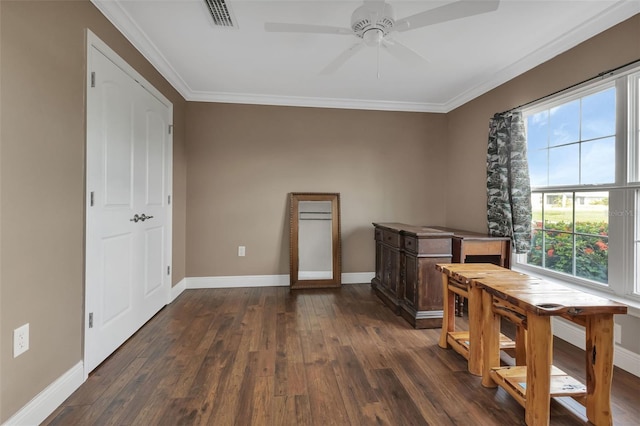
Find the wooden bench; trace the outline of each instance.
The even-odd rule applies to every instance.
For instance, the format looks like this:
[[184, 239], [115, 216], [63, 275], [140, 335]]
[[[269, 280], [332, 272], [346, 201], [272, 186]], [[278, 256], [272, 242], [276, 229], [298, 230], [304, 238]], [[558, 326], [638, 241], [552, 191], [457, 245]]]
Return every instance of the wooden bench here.
[[[482, 289], [482, 365], [483, 373], [482, 384], [487, 387], [501, 386], [525, 408], [525, 420], [527, 425], [549, 425], [550, 397], [570, 396], [586, 407], [587, 418], [595, 425], [613, 425], [610, 404], [610, 394], [613, 366], [613, 314], [626, 314], [627, 309], [625, 305], [552, 283], [513, 276], [509, 278], [502, 274], [472, 277], [470, 285]], [[584, 385], [552, 365], [553, 339], [551, 324], [551, 316], [558, 316], [585, 327], [586, 367], [587, 384]], [[500, 319], [504, 316], [526, 328], [526, 366], [500, 367]]]
[[[456, 263], [452, 264], [437, 264], [436, 269], [442, 273], [443, 303], [443, 324], [439, 342], [439, 346], [443, 348], [451, 348], [467, 359], [469, 372], [478, 376], [482, 375], [482, 329], [481, 325], [482, 317], [482, 290], [473, 284], [473, 279], [490, 275], [496, 277], [500, 275], [507, 279], [520, 278], [525, 279], [525, 275], [491, 264], [475, 263], [463, 264]], [[516, 359], [516, 365], [525, 365], [526, 359], [524, 329], [518, 326], [516, 334], [516, 343], [504, 335], [500, 335], [500, 349], [506, 351]], [[468, 299], [469, 330], [457, 330], [455, 322], [455, 296]]]

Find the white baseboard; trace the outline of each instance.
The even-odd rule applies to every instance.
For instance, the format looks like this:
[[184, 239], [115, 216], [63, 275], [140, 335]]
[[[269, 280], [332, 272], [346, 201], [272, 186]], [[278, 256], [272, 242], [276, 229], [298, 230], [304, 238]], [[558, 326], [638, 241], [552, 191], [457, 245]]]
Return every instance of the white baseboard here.
[[[585, 348], [585, 332], [583, 328], [563, 320], [553, 318], [553, 329], [554, 335], [567, 342], [584, 350]], [[635, 353], [618, 345], [614, 345], [614, 365], [640, 378], [640, 354]]]
[[[285, 275], [258, 275], [236, 276], [200, 277], [191, 277], [185, 278], [186, 284], [186, 289], [203, 289], [226, 288], [261, 287], [284, 286], [289, 286], [290, 281], [288, 273]], [[343, 273], [341, 277], [343, 284], [369, 283], [375, 274], [372, 272], [364, 272], [362, 273]]]
[[190, 277], [186, 278], [186, 289], [203, 289], [226, 288], [258, 287], [289, 286], [289, 275], [247, 275], [245, 276], [225, 276], [203, 277]]
[[361, 272], [357, 273], [342, 273], [342, 284], [367, 284], [371, 283], [371, 281], [375, 276], [375, 272]]
[[39, 425], [65, 401], [84, 381], [84, 368], [82, 360], [49, 385], [3, 424], [3, 426], [22, 426]]
[[171, 288], [170, 293], [170, 299], [168, 302], [168, 304], [172, 303], [187, 287], [187, 283], [186, 278], [184, 278], [174, 286]]

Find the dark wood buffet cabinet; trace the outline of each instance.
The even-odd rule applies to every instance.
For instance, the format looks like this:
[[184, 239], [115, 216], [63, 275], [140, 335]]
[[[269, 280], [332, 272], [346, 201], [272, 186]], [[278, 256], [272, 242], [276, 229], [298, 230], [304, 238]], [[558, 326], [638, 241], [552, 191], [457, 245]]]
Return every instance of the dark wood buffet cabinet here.
[[493, 237], [483, 234], [437, 226], [416, 226], [399, 223], [374, 223], [376, 247], [376, 267], [375, 276], [371, 282], [372, 287], [381, 300], [397, 314], [402, 316], [416, 328], [437, 328], [442, 326], [443, 304], [443, 294], [440, 274], [435, 268], [436, 263], [490, 262], [510, 268], [510, 238]]

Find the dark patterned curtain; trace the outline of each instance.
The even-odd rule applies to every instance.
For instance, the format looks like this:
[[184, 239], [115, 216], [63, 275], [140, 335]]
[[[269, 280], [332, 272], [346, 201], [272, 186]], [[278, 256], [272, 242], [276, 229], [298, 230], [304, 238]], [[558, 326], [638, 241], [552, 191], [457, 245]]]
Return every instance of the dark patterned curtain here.
[[508, 112], [500, 114], [496, 114], [490, 121], [487, 158], [487, 211], [489, 234], [493, 236], [506, 236], [511, 237], [516, 253], [526, 253], [530, 250], [531, 228], [531, 197], [526, 145], [526, 140], [524, 120], [521, 112]]

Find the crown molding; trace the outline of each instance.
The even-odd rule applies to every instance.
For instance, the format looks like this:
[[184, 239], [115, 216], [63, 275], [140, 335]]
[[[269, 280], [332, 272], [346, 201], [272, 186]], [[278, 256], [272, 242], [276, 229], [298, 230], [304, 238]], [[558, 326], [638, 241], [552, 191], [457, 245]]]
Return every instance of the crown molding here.
[[444, 106], [440, 104], [435, 104], [411, 102], [334, 98], [295, 97], [291, 96], [229, 93], [219, 92], [191, 92], [187, 99], [189, 101], [249, 104], [304, 107], [350, 109], [392, 111], [417, 112], [445, 113]]
[[640, 12], [640, 0], [621, 0], [612, 5], [604, 12], [569, 30], [562, 36], [529, 54], [507, 67], [493, 74], [492, 78], [458, 95], [444, 103], [412, 102], [356, 99], [284, 96], [279, 95], [194, 91], [189, 86], [154, 44], [139, 27], [117, 0], [90, 0], [98, 9], [187, 101], [305, 107], [392, 111], [447, 113], [482, 95], [607, 29], [631, 17]]

